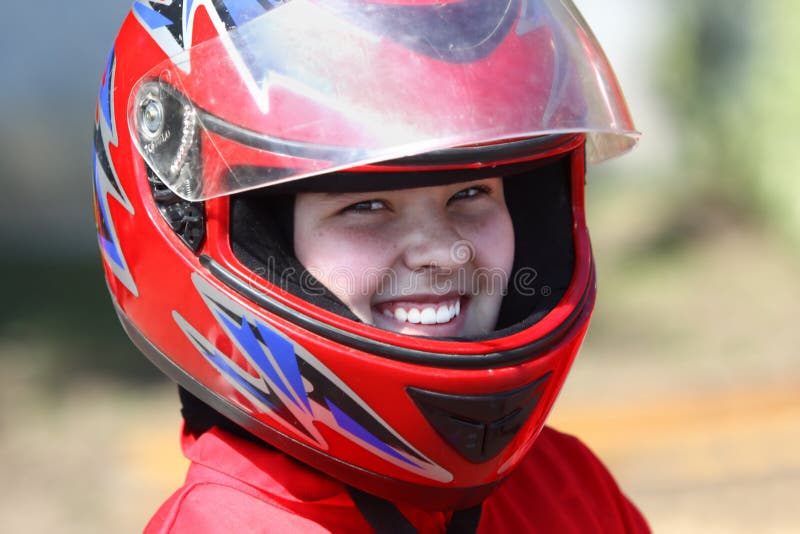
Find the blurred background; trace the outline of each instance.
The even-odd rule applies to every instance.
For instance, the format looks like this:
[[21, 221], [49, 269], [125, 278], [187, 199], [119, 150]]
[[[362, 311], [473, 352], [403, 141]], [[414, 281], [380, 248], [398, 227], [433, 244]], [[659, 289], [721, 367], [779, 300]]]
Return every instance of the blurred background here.
[[[636, 153], [590, 170], [588, 209], [599, 273], [598, 303], [589, 336], [551, 419], [551, 425], [580, 436], [603, 458], [658, 532], [800, 532], [800, 339], [796, 316], [800, 295], [800, 155], [796, 126], [800, 121], [800, 21], [794, 0], [576, 0], [616, 69], [637, 125], [644, 135]], [[102, 278], [92, 218], [90, 146], [94, 106], [104, 62], [129, 1], [61, 1], [13, 2], [0, 23], [0, 179], [7, 191], [0, 198], [0, 276], [4, 305], [0, 309], [0, 532], [139, 532], [158, 505], [181, 483], [186, 466], [178, 447], [179, 414], [176, 390], [129, 344], [115, 317]]]

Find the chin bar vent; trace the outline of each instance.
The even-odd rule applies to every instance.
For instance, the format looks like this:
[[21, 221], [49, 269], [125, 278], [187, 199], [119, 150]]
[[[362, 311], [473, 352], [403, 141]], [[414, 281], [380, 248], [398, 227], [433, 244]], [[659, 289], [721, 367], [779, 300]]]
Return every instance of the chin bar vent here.
[[475, 463], [485, 462], [500, 453], [516, 435], [538, 403], [550, 374], [548, 373], [536, 381], [515, 390], [489, 395], [475, 395], [465, 396], [440, 393], [409, 387], [407, 391], [427, 420], [448, 443], [468, 460]]

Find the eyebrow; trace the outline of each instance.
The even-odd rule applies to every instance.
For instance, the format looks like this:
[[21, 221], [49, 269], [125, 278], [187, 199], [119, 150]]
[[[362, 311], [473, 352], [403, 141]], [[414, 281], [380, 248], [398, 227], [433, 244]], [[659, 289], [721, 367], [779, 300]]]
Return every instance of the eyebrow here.
[[406, 187], [394, 187], [378, 188], [367, 190], [326, 191], [317, 192], [325, 197], [323, 198], [342, 197], [351, 197], [365, 195], [376, 195], [389, 194], [395, 192], [432, 187], [451, 186], [459, 186], [463, 188], [469, 187], [495, 179], [501, 179], [504, 177], [499, 175], [472, 179], [454, 181], [441, 183], [419, 184], [410, 184]]
[[321, 200], [329, 202], [338, 201], [344, 201], [362, 198], [366, 195], [368, 196], [385, 194], [387, 192], [375, 191], [366, 191], [362, 192], [327, 192], [321, 193], [322, 196]]

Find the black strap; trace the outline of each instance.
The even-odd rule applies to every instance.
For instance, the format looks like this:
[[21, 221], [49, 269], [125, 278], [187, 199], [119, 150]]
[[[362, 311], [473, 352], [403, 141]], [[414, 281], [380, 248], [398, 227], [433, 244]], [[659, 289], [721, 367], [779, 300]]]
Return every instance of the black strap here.
[[482, 511], [482, 504], [478, 504], [470, 508], [457, 511], [453, 514], [447, 529], [446, 534], [476, 534]]
[[[352, 487], [348, 487], [348, 492], [359, 511], [377, 534], [418, 534], [417, 530], [399, 510], [390, 502]], [[471, 508], [454, 512], [447, 529], [447, 534], [475, 534], [480, 520], [482, 508], [479, 504]]]

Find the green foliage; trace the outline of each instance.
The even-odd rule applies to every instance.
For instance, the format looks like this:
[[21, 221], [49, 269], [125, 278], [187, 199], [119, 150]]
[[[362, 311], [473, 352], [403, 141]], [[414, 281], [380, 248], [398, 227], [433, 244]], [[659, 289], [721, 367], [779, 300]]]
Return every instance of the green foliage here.
[[800, 182], [794, 176], [800, 154], [795, 146], [797, 124], [800, 118], [800, 73], [795, 64], [800, 55], [800, 19], [797, 15], [796, 3], [789, 0], [758, 2], [754, 0], [680, 0], [669, 4], [674, 15], [665, 41], [659, 85], [671, 110], [681, 138], [681, 162], [676, 166], [699, 191], [701, 197], [717, 197], [735, 207], [768, 220], [800, 242]]
[[800, 152], [798, 148], [800, 116], [800, 70], [797, 65], [800, 58], [800, 19], [797, 2], [793, 0], [771, 0], [759, 4], [762, 14], [757, 33], [758, 41], [757, 51], [759, 60], [755, 63], [748, 79], [748, 95], [754, 119], [748, 125], [748, 132], [753, 141], [753, 150], [756, 161], [758, 195], [768, 209], [765, 214], [789, 235], [800, 246], [800, 179], [797, 175], [797, 170], [800, 166]]
[[692, 180], [702, 188], [718, 191], [722, 196], [734, 199], [752, 195], [753, 170], [750, 159], [742, 151], [742, 135], [749, 112], [746, 108], [747, 74], [753, 62], [753, 31], [746, 21], [752, 19], [754, 2], [750, 0], [679, 0], [672, 5], [674, 16], [666, 38], [660, 84], [677, 123], [681, 141], [682, 163], [687, 166]]

